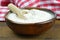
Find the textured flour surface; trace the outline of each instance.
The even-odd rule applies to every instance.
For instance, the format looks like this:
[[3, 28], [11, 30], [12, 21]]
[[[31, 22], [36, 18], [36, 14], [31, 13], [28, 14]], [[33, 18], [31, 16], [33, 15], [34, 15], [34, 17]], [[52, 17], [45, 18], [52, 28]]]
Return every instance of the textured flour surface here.
[[8, 19], [18, 23], [32, 23], [43, 22], [53, 18], [53, 15], [52, 15], [47, 12], [41, 10], [37, 10], [33, 9], [34, 10], [26, 10], [27, 12], [28, 13], [23, 15], [28, 19], [25, 19], [25, 20], [18, 17], [17, 16], [15, 13], [12, 13], [8, 14], [8, 18], [7, 16]]

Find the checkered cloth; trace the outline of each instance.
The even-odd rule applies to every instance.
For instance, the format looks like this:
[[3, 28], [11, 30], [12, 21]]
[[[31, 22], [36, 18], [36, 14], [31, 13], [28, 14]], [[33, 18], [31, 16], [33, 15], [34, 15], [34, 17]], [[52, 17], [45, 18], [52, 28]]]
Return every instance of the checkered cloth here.
[[8, 13], [9, 10], [8, 7], [4, 6], [0, 6], [0, 21], [5, 21], [5, 18], [4, 17], [6, 13]]
[[5, 14], [9, 11], [7, 6], [10, 2], [10, 0], [0, 0], [0, 21], [5, 21], [5, 17], [4, 19]]
[[0, 6], [7, 6], [10, 2], [10, 0], [0, 0]]
[[[20, 8], [29, 7], [36, 7], [49, 9], [56, 13], [57, 17], [57, 19], [60, 19], [60, 0], [11, 0], [11, 2]], [[0, 21], [4, 21], [5, 19], [4, 20], [4, 15], [8, 12], [8, 8], [6, 7], [0, 7]]]

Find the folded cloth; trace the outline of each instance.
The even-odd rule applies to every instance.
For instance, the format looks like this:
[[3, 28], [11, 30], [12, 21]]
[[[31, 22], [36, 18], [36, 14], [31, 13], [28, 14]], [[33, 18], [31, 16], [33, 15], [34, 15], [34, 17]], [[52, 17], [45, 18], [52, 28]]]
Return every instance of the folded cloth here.
[[4, 6], [0, 6], [0, 21], [5, 21], [5, 17], [4, 17], [6, 13], [8, 13], [9, 10], [8, 7]]
[[20, 8], [29, 7], [36, 7], [49, 9], [56, 13], [57, 17], [55, 18], [60, 19], [60, 0], [11, 0], [12, 4], [13, 3]]

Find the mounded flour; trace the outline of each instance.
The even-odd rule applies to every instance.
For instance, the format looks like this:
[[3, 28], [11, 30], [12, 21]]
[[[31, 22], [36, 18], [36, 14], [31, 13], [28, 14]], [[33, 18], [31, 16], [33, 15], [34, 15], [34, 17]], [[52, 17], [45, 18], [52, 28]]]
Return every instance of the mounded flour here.
[[15, 13], [12, 13], [8, 14], [7, 18], [12, 21], [16, 23], [34, 23], [43, 22], [49, 20], [53, 18], [53, 15], [52, 15], [48, 12], [40, 10], [34, 9], [30, 9], [32, 10], [24, 10], [28, 12], [27, 13], [23, 15], [27, 18], [26, 19], [22, 19], [18, 17], [17, 16]]

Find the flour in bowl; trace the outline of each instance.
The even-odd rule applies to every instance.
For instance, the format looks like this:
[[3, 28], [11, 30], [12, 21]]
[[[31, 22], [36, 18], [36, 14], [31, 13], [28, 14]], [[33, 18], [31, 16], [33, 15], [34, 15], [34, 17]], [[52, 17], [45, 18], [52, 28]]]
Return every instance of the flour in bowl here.
[[18, 17], [17, 16], [15, 13], [9, 13], [7, 17], [8, 19], [16, 23], [34, 23], [43, 22], [49, 20], [53, 18], [53, 15], [48, 12], [41, 10], [36, 9], [33, 9], [29, 10], [24, 10], [28, 12], [27, 13], [23, 15], [27, 18], [26, 19], [22, 19]]

